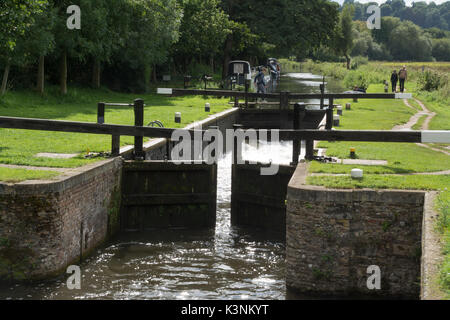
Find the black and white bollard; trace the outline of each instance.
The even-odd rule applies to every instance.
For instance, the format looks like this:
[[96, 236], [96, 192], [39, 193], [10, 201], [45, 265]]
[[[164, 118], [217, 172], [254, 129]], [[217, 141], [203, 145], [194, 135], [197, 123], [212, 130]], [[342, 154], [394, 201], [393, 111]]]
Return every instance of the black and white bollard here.
[[176, 112], [175, 115], [175, 123], [181, 123], [181, 114], [180, 112]]
[[350, 103], [346, 103], [346, 110], [351, 110], [351, 104]]
[[334, 115], [333, 118], [333, 126], [335, 127], [339, 127], [340, 125], [340, 116], [338, 115]]
[[337, 106], [337, 114], [340, 116], [344, 115], [343, 114], [343, 110], [342, 106]]
[[205, 106], [205, 112], [210, 112], [210, 103], [206, 103]]

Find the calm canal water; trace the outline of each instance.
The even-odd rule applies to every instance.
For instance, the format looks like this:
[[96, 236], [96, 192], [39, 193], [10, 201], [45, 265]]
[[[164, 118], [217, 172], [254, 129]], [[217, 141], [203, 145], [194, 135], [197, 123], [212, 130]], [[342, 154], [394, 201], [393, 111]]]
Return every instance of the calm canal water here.
[[[218, 164], [218, 189], [217, 222], [215, 230], [192, 231], [178, 230], [167, 230], [141, 234], [125, 234], [118, 237], [111, 243], [98, 251], [80, 265], [82, 273], [81, 290], [69, 290], [66, 286], [67, 274], [53, 281], [31, 285], [11, 285], [0, 287], [0, 299], [190, 299], [267, 299], [276, 300], [301, 298], [287, 292], [285, 284], [285, 244], [281, 241], [268, 241], [266, 233], [255, 230], [247, 230], [230, 227], [231, 176], [231, 155], [226, 155]], [[291, 157], [291, 143], [283, 143], [270, 145], [261, 143], [258, 151], [249, 147], [244, 148], [244, 159], [265, 162], [270, 161], [281, 164], [288, 164]], [[279, 89], [294, 92], [318, 92], [320, 77], [308, 74], [287, 74], [282, 79]], [[336, 92], [340, 92], [341, 88], [336, 88]]]

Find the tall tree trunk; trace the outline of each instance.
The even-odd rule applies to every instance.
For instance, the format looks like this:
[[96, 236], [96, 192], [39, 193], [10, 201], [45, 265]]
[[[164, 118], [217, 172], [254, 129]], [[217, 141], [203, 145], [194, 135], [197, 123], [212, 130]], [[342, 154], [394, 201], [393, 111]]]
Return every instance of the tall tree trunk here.
[[60, 91], [63, 95], [67, 94], [67, 52], [68, 51], [64, 50], [61, 56], [60, 73]]
[[8, 78], [10, 69], [10, 62], [8, 61], [4, 71], [3, 77], [2, 84], [0, 91], [0, 95], [4, 95], [6, 91]]
[[157, 76], [156, 69], [156, 65], [153, 65], [152, 72], [152, 80], [155, 84], [157, 81]]
[[151, 79], [152, 73], [152, 69], [150, 64], [146, 64], [146, 65], [144, 68], [144, 73], [145, 91], [146, 93], [149, 92]]
[[224, 79], [227, 77], [228, 73], [228, 67], [229, 63], [231, 60], [231, 55], [233, 44], [233, 38], [232, 34], [229, 34], [227, 37], [225, 44], [224, 53], [223, 67], [222, 74], [222, 79]]
[[214, 62], [214, 56], [215, 55], [211, 54], [210, 58], [210, 62], [211, 72], [213, 76], [215, 70], [214, 69], [214, 65], [215, 67]]
[[347, 65], [347, 70], [350, 70], [351, 58], [350, 59], [349, 55], [346, 54], [345, 56]]
[[44, 55], [41, 55], [39, 58], [38, 68], [37, 81], [37, 90], [41, 95], [44, 93], [45, 79], [45, 59]]
[[101, 84], [101, 64], [99, 60], [97, 59], [95, 59], [93, 65], [92, 86], [97, 89], [100, 88]]

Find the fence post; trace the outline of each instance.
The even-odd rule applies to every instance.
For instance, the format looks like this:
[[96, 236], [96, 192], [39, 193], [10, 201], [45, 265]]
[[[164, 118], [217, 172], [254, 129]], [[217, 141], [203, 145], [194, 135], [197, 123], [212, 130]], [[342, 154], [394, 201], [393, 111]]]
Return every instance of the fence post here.
[[248, 108], [248, 99], [249, 85], [249, 81], [247, 80], [245, 80], [245, 107]]
[[290, 93], [288, 91], [284, 91], [280, 93], [280, 109], [289, 109], [289, 97]]
[[324, 107], [324, 100], [325, 86], [324, 84], [320, 84], [320, 90], [321, 94], [320, 103], [320, 109], [323, 109]]
[[[294, 106], [294, 111], [293, 128], [294, 130], [298, 130], [301, 128], [301, 124], [306, 114], [306, 108], [304, 104], [305, 103], [296, 103]], [[301, 139], [298, 139], [293, 141], [293, 147], [292, 164], [290, 165], [297, 165], [300, 154], [301, 148]]]
[[331, 97], [329, 100], [329, 107], [326, 112], [326, 130], [331, 130], [333, 127], [333, 121], [334, 99]]
[[114, 157], [116, 157], [120, 155], [120, 135], [114, 134], [112, 136], [112, 148], [111, 155]]
[[171, 161], [171, 142], [169, 138], [166, 138], [166, 157], [167, 161]]
[[97, 119], [97, 123], [100, 124], [104, 124], [105, 120], [105, 103], [101, 102], [99, 104], [98, 102]]
[[[136, 99], [134, 102], [135, 125], [136, 126], [140, 126], [140, 127], [144, 126], [144, 101], [141, 99]], [[134, 153], [134, 159], [137, 160], [145, 160], [145, 154], [143, 150], [143, 137], [141, 136], [136, 136], [135, 138]]]
[[237, 108], [239, 107], [239, 97], [237, 96], [235, 96], [235, 100], [234, 107]]
[[312, 140], [306, 140], [306, 148], [305, 159], [309, 161], [314, 159], [314, 141]]

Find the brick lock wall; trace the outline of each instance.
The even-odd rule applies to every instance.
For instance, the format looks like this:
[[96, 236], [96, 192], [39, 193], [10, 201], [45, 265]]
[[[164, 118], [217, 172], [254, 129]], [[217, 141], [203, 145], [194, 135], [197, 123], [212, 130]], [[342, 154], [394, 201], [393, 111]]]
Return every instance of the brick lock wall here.
[[[288, 191], [287, 216], [287, 287], [298, 292], [321, 296], [334, 295], [376, 295], [384, 297], [396, 297], [419, 298], [420, 290], [420, 268], [422, 224], [424, 205], [424, 192], [356, 190], [329, 190], [318, 187], [296, 185], [291, 182]], [[380, 266], [381, 272], [381, 290], [368, 290], [367, 285], [368, 274], [366, 269], [372, 265]]]
[[67, 265], [79, 263], [81, 255], [86, 255], [96, 248], [107, 238], [110, 215], [116, 212], [114, 206], [118, 205], [116, 198], [120, 190], [122, 160], [114, 159], [90, 166], [75, 174], [56, 182], [44, 182], [9, 185], [0, 185], [0, 279], [12, 279], [19, 280], [45, 278], [64, 272]]

